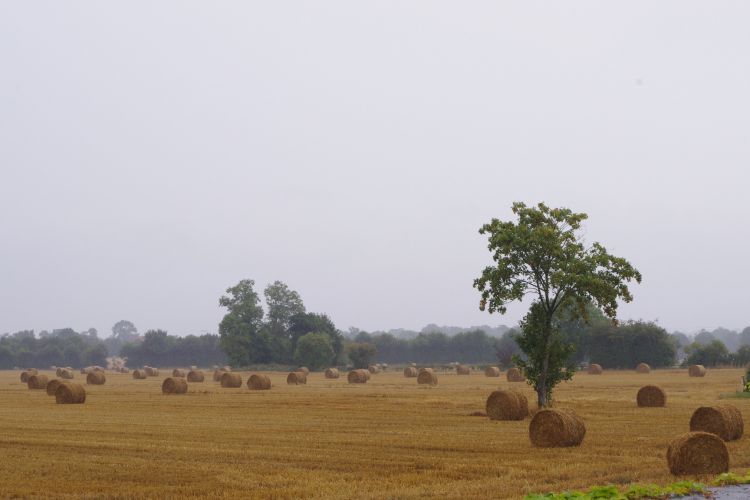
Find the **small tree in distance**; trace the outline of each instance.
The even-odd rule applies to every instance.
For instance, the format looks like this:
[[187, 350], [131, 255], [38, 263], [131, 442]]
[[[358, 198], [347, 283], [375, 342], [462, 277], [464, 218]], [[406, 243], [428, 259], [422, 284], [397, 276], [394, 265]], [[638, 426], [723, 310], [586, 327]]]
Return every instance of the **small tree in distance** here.
[[331, 362], [335, 356], [331, 343], [330, 338], [326, 333], [318, 332], [313, 332], [302, 336], [298, 340], [294, 354], [294, 361], [301, 366], [306, 366], [313, 370], [318, 370], [322, 368], [330, 366]]
[[369, 368], [377, 353], [377, 349], [372, 343], [354, 343], [348, 346], [347, 352], [349, 359], [354, 367], [354, 368], [359, 369]]

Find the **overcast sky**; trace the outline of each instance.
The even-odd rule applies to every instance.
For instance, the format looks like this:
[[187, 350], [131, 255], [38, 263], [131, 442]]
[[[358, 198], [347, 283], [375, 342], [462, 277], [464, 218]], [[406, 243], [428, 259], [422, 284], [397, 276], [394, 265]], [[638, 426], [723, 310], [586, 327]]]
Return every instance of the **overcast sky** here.
[[159, 327], [176, 334], [215, 332], [222, 313], [217, 298], [243, 277], [255, 279], [259, 288], [278, 278], [300, 292], [309, 310], [328, 313], [340, 329], [420, 328], [427, 323], [459, 325], [517, 323], [528, 304], [513, 305], [505, 317], [480, 312], [472, 281], [489, 261], [486, 241], [476, 230], [492, 217], [509, 218], [512, 201], [543, 202], [588, 213], [587, 240], [602, 242], [611, 252], [628, 259], [643, 273], [643, 284], [633, 288], [634, 302], [621, 308], [620, 318], [657, 320], [668, 330], [750, 326], [750, 198], [750, 35], [748, 2], [640, 1], [606, 2], [388, 1], [358, 2], [20, 1], [0, 1], [0, 333], [21, 329], [96, 328], [104, 335], [118, 319], [130, 319], [141, 331]]

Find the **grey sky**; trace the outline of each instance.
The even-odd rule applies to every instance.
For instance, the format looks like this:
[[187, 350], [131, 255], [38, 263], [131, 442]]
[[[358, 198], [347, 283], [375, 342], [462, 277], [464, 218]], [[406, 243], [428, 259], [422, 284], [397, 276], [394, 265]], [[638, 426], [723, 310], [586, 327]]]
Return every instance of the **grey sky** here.
[[749, 326], [748, 293], [750, 114], [750, 5], [746, 2], [639, 1], [613, 2], [444, 2], [438, 1], [316, 2], [30, 2], [0, 1], [0, 330], [96, 327], [105, 334], [117, 319], [131, 319], [142, 330], [160, 327], [179, 334], [217, 331], [219, 294], [242, 278], [254, 278], [260, 287], [278, 278], [300, 292], [309, 310], [328, 313], [340, 328], [384, 329], [438, 324], [516, 323], [527, 306], [513, 306], [505, 317], [479, 313], [472, 283], [490, 257], [477, 228], [492, 217], [508, 218], [512, 201], [541, 202], [588, 212], [587, 235], [640, 268], [645, 282], [634, 288], [635, 302], [621, 308], [621, 318], [657, 319], [669, 330]]

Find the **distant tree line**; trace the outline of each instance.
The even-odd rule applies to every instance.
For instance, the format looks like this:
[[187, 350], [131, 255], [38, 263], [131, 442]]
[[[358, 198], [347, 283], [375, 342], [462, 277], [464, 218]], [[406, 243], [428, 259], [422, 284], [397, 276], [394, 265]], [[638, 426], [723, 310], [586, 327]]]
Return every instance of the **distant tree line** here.
[[103, 342], [99, 339], [95, 329], [80, 333], [68, 328], [54, 330], [50, 332], [44, 331], [35, 336], [34, 330], [26, 330], [0, 336], [0, 369], [11, 369], [15, 367], [34, 367], [63, 366], [106, 365], [107, 349]]
[[120, 350], [120, 356], [126, 357], [128, 366], [142, 366], [146, 365], [161, 366], [188, 366], [192, 365], [205, 366], [222, 365], [226, 364], [228, 358], [220, 346], [220, 339], [218, 335], [212, 334], [205, 334], [200, 336], [190, 335], [182, 337], [169, 335], [165, 330], [148, 330], [139, 343], [125, 343]]

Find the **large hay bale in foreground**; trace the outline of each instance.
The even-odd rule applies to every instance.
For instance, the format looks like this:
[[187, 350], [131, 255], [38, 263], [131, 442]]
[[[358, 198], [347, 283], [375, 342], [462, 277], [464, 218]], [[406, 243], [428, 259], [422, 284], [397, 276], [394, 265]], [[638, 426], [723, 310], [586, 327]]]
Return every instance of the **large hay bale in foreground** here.
[[424, 385], [436, 386], [438, 383], [438, 379], [437, 375], [430, 369], [425, 369], [424, 371], [420, 371], [417, 378], [417, 383]]
[[162, 390], [163, 394], [183, 394], [187, 393], [188, 386], [187, 382], [184, 378], [180, 377], [168, 377], [163, 381], [162, 386]]
[[52, 396], [54, 396], [57, 388], [63, 381], [59, 379], [52, 379], [47, 383], [46, 390], [47, 395]]
[[525, 382], [525, 377], [522, 372], [519, 368], [514, 367], [509, 369], [506, 373], [506, 378], [508, 382]]
[[247, 385], [248, 389], [253, 390], [270, 390], [271, 386], [271, 380], [267, 375], [263, 374], [252, 374], [247, 381]]
[[459, 375], [470, 375], [471, 373], [471, 367], [467, 365], [457, 365], [456, 368], [456, 374]]
[[735, 407], [731, 405], [718, 405], [710, 407], [701, 407], [695, 410], [690, 421], [690, 430], [712, 433], [718, 436], [725, 441], [732, 441], [741, 438], [744, 432], [744, 422], [741, 412]]
[[98, 371], [92, 371], [87, 374], [86, 383], [90, 385], [103, 385], [106, 380], [105, 373]]
[[498, 367], [490, 366], [492, 367], [487, 367], [484, 372], [486, 377], [500, 377], [501, 372], [499, 368]]
[[190, 382], [204, 382], [205, 377], [203, 372], [199, 370], [195, 369], [190, 371], [187, 374], [187, 381]]
[[28, 377], [27, 383], [28, 389], [39, 390], [46, 389], [47, 383], [48, 385], [49, 380], [47, 376], [42, 374], [33, 374]]
[[137, 369], [135, 369], [132, 373], [132, 378], [137, 380], [146, 379], [147, 377], [145, 370]]
[[589, 365], [587, 373], [590, 375], [600, 375], [603, 373], [603, 369], [601, 365], [594, 363], [593, 363]]
[[221, 387], [226, 388], [238, 388], [242, 386], [242, 380], [241, 376], [237, 373], [226, 372], [222, 374], [220, 381]]
[[492, 420], [523, 420], [529, 413], [527, 397], [518, 391], [511, 390], [499, 390], [491, 393], [486, 402], [486, 414]]
[[62, 381], [57, 388], [55, 392], [56, 404], [81, 404], [85, 402], [86, 398], [86, 393], [84, 388], [82, 385], [75, 383], [66, 381]]
[[213, 380], [216, 381], [220, 381], [224, 373], [229, 373], [223, 370], [216, 369], [213, 374]]
[[23, 371], [20, 375], [20, 379], [22, 383], [28, 383], [28, 380], [31, 375], [37, 375], [38, 371], [35, 369], [30, 369]]
[[690, 377], [704, 377], [706, 373], [706, 368], [702, 365], [690, 365], [688, 371]]
[[409, 366], [404, 369], [404, 376], [408, 378], [414, 378], [418, 376], [418, 372], [416, 368], [414, 367]]
[[660, 387], [653, 385], [647, 385], [638, 390], [637, 397], [637, 405], [640, 407], [664, 407], [666, 404], [666, 393]]
[[650, 365], [646, 363], [639, 363], [636, 368], [636, 372], [640, 374], [646, 374], [650, 373], [651, 369]]
[[338, 379], [340, 376], [339, 370], [336, 368], [329, 368], [325, 370], [325, 378], [330, 379]]
[[306, 384], [307, 374], [301, 371], [293, 371], [288, 374], [287, 379], [287, 385], [295, 385]]
[[529, 434], [532, 445], [539, 447], [567, 447], [580, 445], [585, 436], [586, 430], [583, 420], [571, 409], [551, 409], [547, 408], [538, 411], [533, 417], [530, 423], [529, 430]]
[[375, 365], [371, 365], [368, 367], [368, 371], [372, 374], [376, 374], [380, 373], [381, 370], [379, 366]]
[[704, 432], [689, 432], [674, 439], [670, 444], [667, 451], [667, 460], [670, 471], [673, 475], [719, 474], [729, 471], [729, 453], [723, 440], [715, 434]]
[[352, 384], [356, 383], [359, 384], [363, 384], [367, 382], [370, 377], [370, 373], [368, 370], [360, 369], [351, 370], [348, 374], [347, 379], [348, 383]]
[[181, 369], [175, 368], [174, 370], [173, 368], [172, 377], [186, 378], [185, 377], [185, 371]]
[[294, 371], [305, 373], [303, 374], [308, 375], [309, 375], [310, 371], [308, 368], [303, 366], [304, 367], [301, 367]]

